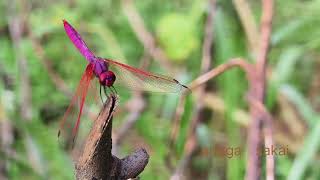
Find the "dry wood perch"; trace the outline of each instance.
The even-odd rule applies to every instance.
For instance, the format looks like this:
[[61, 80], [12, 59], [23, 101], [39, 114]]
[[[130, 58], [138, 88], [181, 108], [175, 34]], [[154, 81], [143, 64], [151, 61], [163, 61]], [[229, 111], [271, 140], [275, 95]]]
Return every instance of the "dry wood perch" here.
[[81, 180], [86, 179], [90, 180], [95, 179], [111, 180], [112, 179], [125, 179], [134, 178], [138, 176], [144, 169], [148, 162], [149, 156], [145, 149], [142, 148], [137, 150], [131, 154], [122, 159], [119, 158], [111, 154], [112, 144], [111, 134], [112, 130], [112, 121], [113, 113], [118, 103], [118, 97], [115, 95], [110, 95], [107, 100], [102, 109], [99, 115], [94, 123], [86, 141], [82, 154], [80, 156], [76, 165], [76, 179]]

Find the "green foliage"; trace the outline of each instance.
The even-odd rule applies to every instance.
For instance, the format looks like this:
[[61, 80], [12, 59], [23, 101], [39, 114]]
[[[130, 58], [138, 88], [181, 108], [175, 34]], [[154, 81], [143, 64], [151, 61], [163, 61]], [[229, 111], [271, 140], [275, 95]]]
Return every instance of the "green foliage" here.
[[66, 155], [67, 154], [62, 153], [62, 149], [59, 147], [59, 143], [56, 137], [56, 129], [49, 129], [42, 125], [42, 123], [36, 120], [35, 120], [27, 124], [26, 125], [27, 134], [31, 133], [30, 134], [35, 143], [39, 147], [39, 152], [43, 158], [44, 163], [48, 170], [46, 175], [45, 173], [45, 177], [55, 177], [55, 179], [74, 179], [73, 174], [73, 167], [70, 160]]
[[299, 46], [292, 46], [294, 47], [289, 47], [279, 54], [279, 58], [277, 58], [277, 63], [274, 68], [274, 73], [273, 71], [272, 77], [268, 85], [268, 92], [267, 90], [268, 95], [266, 99], [266, 103], [269, 108], [271, 108], [274, 106], [277, 99], [277, 93], [279, 89], [282, 84], [287, 83], [293, 80], [293, 78], [297, 64], [298, 61], [301, 56], [303, 51], [302, 50]]
[[186, 99], [185, 107], [185, 112], [182, 117], [181, 120], [179, 132], [176, 143], [176, 148], [177, 154], [182, 155], [183, 153], [184, 144], [185, 144], [187, 136], [189, 125], [190, 127], [190, 123], [192, 116], [192, 110], [194, 107], [194, 103], [191, 99], [189, 95]]
[[168, 148], [166, 140], [167, 139], [169, 134], [166, 130], [169, 126], [168, 121], [154, 117], [154, 113], [146, 113], [141, 117], [137, 123], [137, 130], [138, 130], [140, 134], [152, 148], [152, 154], [155, 156], [152, 158], [150, 158], [150, 167], [146, 169], [146, 173], [141, 177], [147, 179], [152, 178], [156, 176], [160, 178], [159, 179], [163, 178], [167, 178], [170, 176], [169, 175], [165, 168], [165, 157], [167, 154]]
[[[35, 36], [39, 37], [45, 34], [50, 33], [56, 32], [56, 31], [61, 29], [62, 19], [67, 19], [72, 22], [75, 22], [77, 16], [76, 15], [74, 11], [69, 11], [67, 7], [66, 7], [64, 3], [57, 3], [53, 4], [49, 7], [36, 9], [30, 13], [30, 19], [32, 31], [35, 35]], [[45, 21], [45, 26], [44, 24]]]
[[0, 35], [0, 47], [1, 45], [0, 52], [0, 59], [2, 60], [1, 62], [6, 64], [6, 72], [11, 74], [16, 74], [17, 72], [16, 65], [16, 61], [14, 60], [15, 56], [12, 45], [10, 41], [9, 37], [1, 37]]
[[[244, 43], [240, 36], [236, 33], [239, 26], [236, 25], [236, 22], [232, 15], [232, 13], [224, 8], [218, 8], [216, 13], [215, 20], [215, 39], [217, 43], [215, 47], [216, 54], [215, 59], [217, 64], [221, 64], [227, 61], [231, 58], [242, 56], [244, 51], [241, 42]], [[228, 137], [228, 147], [239, 147], [242, 143], [239, 134], [239, 130], [238, 125], [234, 123], [233, 114], [236, 106], [241, 105], [240, 101], [244, 95], [244, 88], [246, 84], [245, 79], [241, 75], [239, 71], [235, 70], [231, 70], [231, 71], [217, 78], [219, 86], [224, 91], [221, 91], [223, 97], [227, 106], [226, 121], [226, 126]], [[237, 179], [244, 176], [241, 171], [243, 167], [241, 163], [241, 157], [237, 158], [231, 158], [227, 160], [228, 171], [228, 179]]]
[[195, 28], [197, 23], [190, 21], [188, 16], [180, 14], [169, 14], [162, 18], [159, 22], [157, 26], [157, 34], [160, 43], [163, 47], [168, 57], [176, 61], [182, 61], [189, 57], [190, 53], [198, 47], [199, 43], [199, 37], [198, 39]]
[[[71, 99], [60, 91], [44, 66], [44, 62], [49, 62], [54, 72], [60, 76], [70, 91], [75, 91], [87, 62], [70, 42], [63, 29], [62, 20], [65, 19], [75, 26], [93, 52], [99, 56], [111, 58], [137, 67], [141, 65], [141, 58], [151, 59], [147, 69], [153, 72], [171, 75], [183, 82], [190, 82], [199, 76], [204, 36], [204, 27], [208, 9], [208, 1], [201, 0], [195, 1], [189, 0], [137, 1], [133, 3], [145, 24], [147, 30], [153, 34], [157, 44], [173, 62], [175, 72], [170, 72], [149, 56], [147, 50], [137, 37], [129, 22], [121, 1], [109, 0], [98, 0], [93, 2], [84, 0], [66, 1], [28, 1], [30, 10], [25, 17], [29, 26], [23, 32], [19, 51], [14, 45], [9, 31], [8, 2], [0, 1], [0, 127], [3, 119], [12, 123], [14, 139], [11, 146], [16, 156], [8, 156], [0, 150], [0, 164], [4, 158], [7, 163], [6, 171], [10, 179], [73, 179], [74, 169], [69, 155], [60, 146], [56, 137], [57, 124]], [[301, 145], [297, 154], [276, 157], [277, 161], [276, 170], [277, 179], [319, 179], [318, 160], [320, 128], [318, 110], [320, 106], [320, 100], [318, 83], [320, 48], [320, 0], [301, 1], [276, 1], [267, 74], [268, 84], [266, 99], [267, 106], [272, 113], [276, 123], [275, 135], [290, 128], [281, 125], [291, 121], [282, 119], [287, 107], [280, 101], [285, 98], [295, 109], [301, 124], [306, 127], [305, 136], [298, 140]], [[238, 69], [234, 69], [207, 83], [207, 94], [217, 96], [223, 100], [222, 104], [216, 103], [212, 107], [205, 103], [200, 125], [196, 128], [196, 137], [199, 145], [189, 165], [190, 174], [199, 175], [198, 179], [244, 179], [247, 153], [239, 157], [227, 158], [211, 154], [216, 146], [237, 147], [246, 150], [245, 135], [248, 129], [236, 120], [238, 111], [248, 112], [245, 100], [248, 84], [243, 72]], [[183, 113], [179, 124], [177, 138], [171, 150], [168, 145], [179, 97], [177, 94], [163, 95], [155, 93], [143, 94], [147, 104], [146, 108], [140, 115], [132, 131], [127, 132], [129, 141], [119, 148], [122, 153], [129, 153], [137, 144], [147, 148], [150, 155], [149, 163], [141, 175], [141, 179], [169, 179], [174, 169], [168, 167], [167, 156], [172, 155], [171, 162], [175, 168], [183, 157], [190, 126], [198, 106], [196, 90], [186, 97]], [[247, 36], [243, 29], [243, 23], [239, 17], [232, 1], [217, 1], [213, 23], [213, 40], [211, 68], [224, 63], [235, 57], [242, 57], [252, 61], [248, 56], [252, 53], [247, 44]], [[28, 121], [22, 118], [20, 113], [21, 101], [21, 73], [18, 67], [20, 52], [26, 57], [31, 89], [31, 98], [32, 118]], [[133, 94], [128, 89], [116, 87], [120, 95], [119, 113], [114, 119], [114, 132], [124, 123], [127, 112], [125, 105]], [[28, 35], [29, 30], [38, 38], [45, 53], [45, 59], [39, 58]], [[260, 3], [249, 1], [257, 25], [261, 14]], [[88, 117], [84, 117], [79, 137], [85, 137], [90, 125]], [[98, 113], [99, 103], [88, 107], [91, 112]], [[284, 139], [291, 141], [291, 132], [284, 132]], [[12, 87], [8, 88], [5, 76], [9, 77]], [[30, 162], [31, 155], [36, 158]], [[18, 10], [22, 9], [18, 3]], [[250, 122], [250, 118], [243, 121]]]
[[[304, 176], [307, 170], [307, 169], [312, 163], [320, 146], [319, 136], [320, 134], [320, 128], [319, 117], [315, 120], [317, 120], [317, 124], [315, 124], [314, 128], [313, 126], [310, 132], [306, 138], [304, 143], [300, 151], [295, 159], [289, 172], [288, 179], [298, 180], [299, 179], [303, 179]], [[317, 170], [313, 169], [313, 173], [317, 174]]]

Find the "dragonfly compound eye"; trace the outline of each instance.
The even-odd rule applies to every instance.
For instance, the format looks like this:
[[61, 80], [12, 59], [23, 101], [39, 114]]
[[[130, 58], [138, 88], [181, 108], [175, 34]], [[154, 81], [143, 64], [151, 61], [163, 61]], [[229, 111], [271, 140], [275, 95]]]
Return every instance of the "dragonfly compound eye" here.
[[104, 86], [108, 86], [108, 87], [112, 86], [116, 78], [115, 74], [111, 71], [107, 71], [102, 73], [99, 75], [100, 84]]

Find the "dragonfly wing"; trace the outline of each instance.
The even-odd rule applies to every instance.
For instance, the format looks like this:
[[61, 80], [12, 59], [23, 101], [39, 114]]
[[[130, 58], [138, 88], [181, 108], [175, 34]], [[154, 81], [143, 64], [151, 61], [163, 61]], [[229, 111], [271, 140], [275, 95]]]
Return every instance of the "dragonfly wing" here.
[[75, 46], [86, 59], [87, 59], [91, 64], [95, 56], [94, 55], [87, 46], [83, 39], [81, 37], [79, 33], [65, 20], [63, 20], [64, 26], [64, 28], [69, 38]]
[[[77, 134], [80, 123], [80, 119], [82, 114], [84, 104], [90, 85], [91, 82], [94, 77], [94, 75], [93, 71], [94, 67], [93, 64], [89, 64], [86, 69], [85, 73], [83, 74], [80, 82], [77, 88], [76, 92], [71, 101], [60, 123], [60, 128], [58, 134], [58, 136], [62, 135], [63, 136], [67, 139], [71, 138], [70, 137], [68, 133], [72, 131], [72, 140], [74, 141], [75, 138]], [[75, 119], [76, 117], [76, 121], [74, 121]]]
[[121, 84], [126, 86], [134, 90], [139, 90], [155, 92], [172, 93], [178, 93], [184, 90], [188, 89], [188, 87], [184, 85], [183, 85], [176, 80], [170, 77], [162, 75], [156, 74], [136, 68], [109, 59], [105, 59], [105, 60], [109, 66], [109, 67], [112, 72], [113, 70], [116, 75], [116, 79], [115, 83], [120, 82], [121, 82]]

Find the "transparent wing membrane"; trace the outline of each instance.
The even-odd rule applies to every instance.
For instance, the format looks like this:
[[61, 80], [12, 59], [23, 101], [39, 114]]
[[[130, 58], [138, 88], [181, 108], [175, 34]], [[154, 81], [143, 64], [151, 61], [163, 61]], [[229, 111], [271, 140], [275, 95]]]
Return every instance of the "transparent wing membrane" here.
[[137, 90], [156, 92], [171, 93], [178, 93], [189, 88], [181, 84], [176, 80], [170, 77], [162, 75], [152, 73], [120, 63], [109, 59], [105, 59], [109, 66], [109, 70], [113, 71], [116, 75], [115, 85], [118, 85], [118, 82], [122, 85], [129, 87], [130, 89]]

